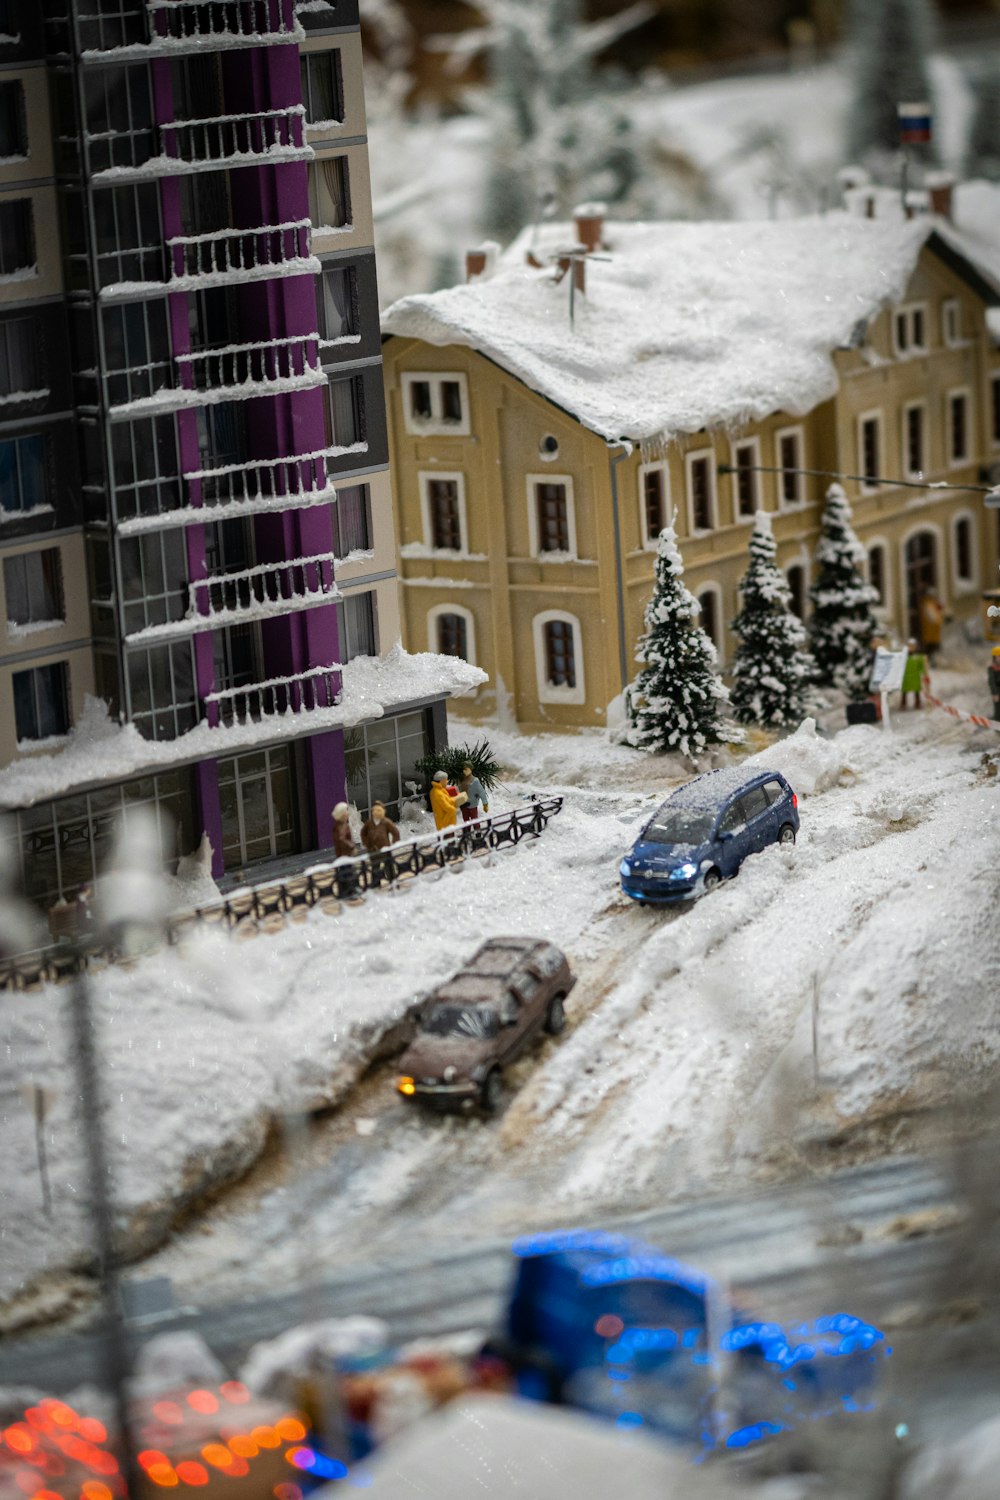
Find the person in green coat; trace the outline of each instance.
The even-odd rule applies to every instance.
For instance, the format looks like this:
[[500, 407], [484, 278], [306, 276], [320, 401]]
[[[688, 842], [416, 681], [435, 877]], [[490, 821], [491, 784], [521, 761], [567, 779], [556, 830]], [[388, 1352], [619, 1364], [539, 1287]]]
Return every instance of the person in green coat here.
[[900, 708], [906, 710], [908, 697], [912, 694], [915, 700], [915, 706], [918, 710], [921, 706], [921, 693], [924, 677], [927, 671], [927, 657], [920, 651], [917, 641], [912, 638], [906, 642], [908, 655], [904, 669], [901, 687]]

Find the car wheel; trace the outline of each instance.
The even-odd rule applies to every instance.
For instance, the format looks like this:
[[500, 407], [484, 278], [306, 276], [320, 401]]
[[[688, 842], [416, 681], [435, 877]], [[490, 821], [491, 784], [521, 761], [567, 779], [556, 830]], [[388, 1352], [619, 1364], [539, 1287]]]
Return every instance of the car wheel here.
[[715, 868], [711, 868], [703, 875], [703, 890], [706, 892], [713, 890], [720, 884], [721, 880], [720, 872]]
[[552, 1035], [558, 1035], [564, 1028], [565, 1024], [564, 999], [563, 995], [557, 995], [550, 1001], [547, 1012], [545, 1024], [545, 1030]]
[[494, 1068], [488, 1073], [483, 1081], [480, 1091], [480, 1105], [484, 1113], [493, 1115], [497, 1110], [502, 1100], [503, 1086], [501, 1075], [498, 1069]]
[[780, 844], [794, 844], [796, 840], [796, 834], [794, 829], [791, 824], [786, 824], [781, 827], [778, 840]]

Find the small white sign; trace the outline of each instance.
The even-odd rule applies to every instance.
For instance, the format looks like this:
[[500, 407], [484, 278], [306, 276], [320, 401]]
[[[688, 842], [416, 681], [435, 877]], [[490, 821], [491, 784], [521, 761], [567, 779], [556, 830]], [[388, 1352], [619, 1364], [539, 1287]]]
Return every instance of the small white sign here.
[[870, 677], [870, 690], [882, 693], [900, 689], [908, 656], [906, 648], [894, 653], [879, 646], [876, 651]]

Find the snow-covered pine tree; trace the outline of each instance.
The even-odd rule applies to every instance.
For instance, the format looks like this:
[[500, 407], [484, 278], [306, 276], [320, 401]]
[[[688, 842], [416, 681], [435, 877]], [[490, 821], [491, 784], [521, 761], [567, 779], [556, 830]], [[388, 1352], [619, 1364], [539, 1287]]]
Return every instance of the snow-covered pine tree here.
[[813, 610], [809, 624], [809, 636], [819, 681], [837, 686], [851, 699], [864, 697], [870, 672], [871, 640], [881, 629], [872, 609], [879, 599], [877, 591], [865, 582], [857, 566], [865, 554], [853, 529], [851, 505], [841, 485], [834, 483], [828, 489], [816, 554], [819, 572], [810, 593]]
[[721, 720], [720, 708], [729, 695], [717, 672], [715, 647], [696, 620], [700, 605], [683, 583], [683, 564], [672, 525], [660, 532], [653, 593], [644, 613], [646, 631], [640, 638], [635, 655], [642, 668], [626, 692], [627, 742], [648, 752], [678, 752], [693, 759], [709, 745], [741, 738]]
[[929, 0], [853, 0], [851, 30], [853, 61], [853, 97], [850, 109], [847, 146], [850, 160], [861, 161], [869, 157], [897, 153], [899, 146], [898, 104], [931, 101], [932, 93], [928, 62], [933, 43], [933, 19]]
[[749, 546], [750, 564], [739, 586], [743, 604], [731, 627], [740, 638], [733, 662], [733, 684], [730, 697], [737, 721], [777, 727], [797, 725], [808, 712], [814, 696], [812, 686], [816, 667], [806, 648], [806, 628], [790, 608], [791, 593], [787, 581], [775, 562], [776, 548], [769, 515], [758, 510]]

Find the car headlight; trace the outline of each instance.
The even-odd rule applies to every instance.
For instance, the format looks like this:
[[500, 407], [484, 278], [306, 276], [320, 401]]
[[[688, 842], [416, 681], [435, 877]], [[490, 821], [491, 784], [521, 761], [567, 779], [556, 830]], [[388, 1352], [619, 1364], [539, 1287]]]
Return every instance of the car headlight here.
[[627, 859], [623, 859], [620, 864], [620, 870], [619, 872], [622, 877], [628, 877], [632, 872], [632, 867]]
[[451, 1082], [457, 1077], [457, 1071], [456, 1067], [452, 1065], [448, 1065], [443, 1071], [442, 1077], [444, 1082]]
[[688, 879], [693, 877], [697, 872], [697, 865], [691, 862], [687, 862], [674, 868], [671, 874], [671, 878], [678, 879]]

